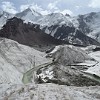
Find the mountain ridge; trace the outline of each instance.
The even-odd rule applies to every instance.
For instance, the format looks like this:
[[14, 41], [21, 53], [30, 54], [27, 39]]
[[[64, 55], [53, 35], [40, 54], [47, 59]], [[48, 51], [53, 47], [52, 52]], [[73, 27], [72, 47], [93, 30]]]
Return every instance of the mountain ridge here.
[[[89, 18], [93, 18], [93, 16], [97, 13], [91, 13], [88, 15], [89, 14], [84, 15], [76, 16], [78, 17], [64, 16], [63, 14], [59, 13], [54, 13], [46, 15], [44, 15], [44, 16], [37, 12], [29, 8], [25, 9], [27, 10], [22, 11], [22, 12], [15, 15], [15, 17], [22, 19], [24, 23], [29, 24], [29, 23], [36, 24], [38, 25], [39, 29], [55, 38], [55, 39], [64, 40], [70, 43], [70, 44], [74, 44], [83, 45], [85, 46], [93, 44], [94, 45], [99, 45], [99, 42], [97, 42], [98, 39], [97, 38], [99, 38], [99, 33], [95, 33], [92, 35], [90, 35], [92, 31], [92, 29], [88, 26], [91, 25], [86, 22], [91, 22]], [[96, 38], [92, 38], [95, 36], [95, 35], [98, 37]], [[7, 24], [7, 19], [5, 20], [6, 22]], [[99, 29], [98, 27], [97, 29]], [[89, 38], [90, 36], [91, 38]]]
[[30, 46], [36, 46], [42, 48], [42, 47], [46, 47], [53, 46], [65, 43], [64, 41], [56, 39], [53, 37], [43, 32], [39, 27], [39, 25], [33, 24], [27, 24], [23, 22], [24, 21], [18, 18], [14, 17], [14, 18], [9, 19], [7, 22], [0, 31], [0, 37], [3, 37], [11, 39], [16, 41], [22, 44]]

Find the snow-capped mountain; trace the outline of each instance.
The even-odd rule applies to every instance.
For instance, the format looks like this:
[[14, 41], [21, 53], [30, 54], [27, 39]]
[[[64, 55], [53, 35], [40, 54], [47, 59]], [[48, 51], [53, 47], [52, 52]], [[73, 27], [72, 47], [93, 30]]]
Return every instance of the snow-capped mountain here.
[[[67, 28], [67, 25], [70, 29], [70, 27], [74, 27], [75, 23], [73, 25], [73, 21], [76, 21], [74, 20], [73, 19], [73, 18], [69, 16], [64, 16], [63, 14], [59, 13], [53, 13], [46, 15], [43, 16], [36, 12], [34, 14], [30, 8], [29, 8], [19, 14], [15, 15], [18, 17], [24, 20], [25, 20], [26, 24], [28, 22], [39, 24], [41, 29], [46, 33], [49, 34], [54, 37], [58, 39], [62, 38], [61, 38], [63, 34], [67, 34], [65, 33], [63, 33], [63, 32], [59, 34], [57, 31], [58, 29], [59, 28], [63, 26], [64, 24]], [[56, 31], [58, 34], [56, 37]], [[67, 35], [69, 33], [68, 31]], [[63, 37], [64, 40], [64, 35]], [[26, 14], [23, 14], [24, 13]]]
[[[62, 33], [62, 38], [57, 39], [55, 35], [54, 36], [54, 37], [49, 34], [46, 34], [41, 28], [40, 30], [40, 25], [35, 24], [25, 23], [20, 19], [15, 17], [10, 19], [9, 19], [6, 24], [7, 25], [4, 25], [0, 31], [0, 36], [3, 37], [7, 38], [12, 39], [22, 44], [30, 46], [34, 46], [37, 45], [42, 47], [40, 48], [47, 46], [45, 47], [49, 47], [51, 45], [65, 44], [65, 43], [69, 44], [70, 43], [70, 44], [79, 45], [85, 46], [93, 44], [91, 45], [100, 45], [97, 41], [87, 36], [78, 30], [75, 30], [75, 27], [71, 27], [67, 26], [66, 28], [66, 25], [62, 25], [61, 27], [57, 26], [59, 27], [57, 31], [56, 30], [56, 35], [61, 35], [61, 32], [65, 33], [63, 35]], [[69, 35], [68, 33], [69, 31]], [[66, 39], [64, 39], [65, 37]], [[67, 39], [68, 37], [69, 39]], [[70, 41], [68, 40], [70, 39]], [[69, 37], [70, 35], [70, 38]]]
[[[62, 15], [61, 17], [61, 14], [51, 14], [52, 16], [47, 15], [47, 16], [39, 20], [40, 22], [40, 26], [41, 24], [46, 33], [50, 33], [53, 37], [55, 34], [55, 38], [57, 33], [57, 38], [61, 38], [61, 40], [63, 35], [63, 39], [66, 39], [66, 38], [65, 38], [67, 34], [73, 34], [77, 33], [74, 31], [74, 33], [70, 31], [71, 32], [69, 32], [71, 26], [72, 27], [73, 27], [77, 30], [78, 30], [84, 34], [100, 42], [100, 12], [94, 12], [87, 14], [83, 15], [75, 16], [77, 17], [66, 16]], [[62, 30], [63, 29], [59, 29], [59, 27], [62, 28], [60, 27], [65, 26], [65, 29], [64, 29]], [[57, 30], [61, 30], [60, 35], [59, 32]], [[67, 39], [69, 38], [70, 38], [70, 36], [68, 37], [67, 35]], [[66, 29], [67, 29], [67, 27], [70, 27], [68, 28], [69, 30], [67, 30]], [[67, 31], [65, 32], [63, 32], [63, 30]], [[63, 34], [65, 33], [66, 35]]]
[[2, 28], [5, 23], [6, 25], [7, 19], [8, 19], [13, 17], [14, 15], [1, 10], [0, 13], [0, 30]]
[[75, 17], [65, 16], [63, 14], [57, 13], [53, 13], [45, 16], [44, 16], [37, 21], [37, 24], [39, 24], [41, 29], [46, 33], [49, 34], [57, 39], [68, 41], [69, 43], [73, 44], [86, 45], [84, 46], [89, 45], [93, 43], [88, 42], [93, 40], [91, 39], [87, 36], [78, 28], [79, 24], [78, 19], [77, 21]]
[[[84, 46], [89, 45], [94, 43], [92, 43], [88, 42], [89, 38], [86, 33], [85, 35], [84, 32], [85, 34], [88, 30], [89, 31], [87, 24], [85, 24], [84, 25], [83, 20], [80, 16], [74, 17], [69, 16], [61, 14], [62, 13], [53, 13], [46, 15], [44, 15], [44, 16], [40, 14], [37, 12], [36, 12], [30, 8], [27, 9], [19, 14], [15, 15], [18, 17], [24, 20], [25, 23], [31, 22], [32, 23], [38, 24], [39, 25], [41, 30], [57, 39], [68, 41], [69, 43], [73, 44], [86, 45]], [[92, 41], [91, 38], [90, 41]]]
[[59, 27], [62, 27], [64, 25], [71, 27], [73, 27], [73, 22], [72, 24], [70, 16], [67, 17], [60, 13], [54, 13], [47, 15], [42, 17], [42, 18], [37, 21], [37, 23], [41, 26], [41, 30], [42, 28], [46, 33], [51, 35], [52, 36], [56, 38], [60, 39], [60, 38], [63, 33], [64, 35], [63, 31], [60, 36], [60, 34], [58, 32], [59, 35], [56, 37], [56, 33]]
[[[39, 24], [41, 29], [46, 33], [49, 34], [57, 39], [60, 39], [70, 41], [68, 42], [73, 43], [73, 39], [74, 41], [78, 41], [81, 45], [82, 43], [80, 42], [82, 42], [79, 38], [75, 39], [74, 37], [75, 37], [77, 31], [79, 31], [80, 35], [82, 33], [92, 38], [94, 38], [94, 39], [99, 41], [100, 43], [99, 38], [100, 38], [99, 34], [100, 30], [99, 28], [100, 22], [99, 24], [100, 16], [100, 12], [93, 12], [88, 14], [76, 16], [77, 17], [72, 17], [68, 15], [64, 15], [60, 13], [53, 13], [46, 15], [41, 15], [38, 11], [37, 13], [34, 9], [30, 8], [27, 8], [27, 9], [15, 15], [17, 17], [22, 19], [26, 23], [30, 22], [35, 24]], [[0, 27], [2, 28], [3, 25], [6, 24], [7, 19], [11, 18], [14, 15], [4, 12], [5, 11], [0, 11]]]
[[[59, 13], [55, 13], [49, 14], [44, 16], [40, 14], [32, 9], [29, 8], [24, 11], [15, 15], [14, 18], [12, 15], [5, 12], [0, 12], [0, 21], [1, 25], [0, 34], [0, 100], [57, 100], [66, 100], [64, 99], [73, 100], [100, 100], [100, 43], [95, 40], [95, 39], [99, 39], [99, 19], [100, 13], [93, 13], [72, 17], [68, 15], [64, 15]], [[77, 44], [77, 47], [71, 44]], [[90, 38], [89, 36], [93, 37], [94, 39]], [[87, 45], [91, 45], [89, 48]], [[82, 47], [86, 45], [87, 47]]]
[[27, 24], [23, 22], [24, 21], [18, 18], [14, 17], [10, 19], [9, 19], [6, 24], [7, 25], [4, 25], [0, 31], [0, 37], [3, 37], [11, 39], [16, 41], [22, 44], [38, 48], [39, 47], [41, 47], [42, 50], [44, 47], [48, 48], [46, 47], [50, 48], [49, 47], [61, 44], [65, 43], [64, 42], [64, 41], [56, 39], [53, 37], [43, 32], [39, 27], [39, 25], [33, 24]]
[[76, 19], [78, 20], [79, 24], [79, 28], [83, 33], [88, 35], [88, 36], [97, 40], [100, 42], [100, 12], [94, 12], [87, 14], [83, 15], [79, 15]]
[[26, 23], [30, 22], [34, 23], [39, 19], [43, 16], [42, 15], [34, 10], [35, 9], [29, 8], [27, 8], [27, 9], [21, 12], [16, 14], [15, 16], [24, 20], [25, 20]]
[[[27, 8], [27, 9], [15, 15], [17, 17], [25, 21], [23, 22], [28, 24], [29, 22], [32, 23], [40, 25], [38, 26], [43, 32], [48, 34], [52, 36], [57, 39], [64, 40], [72, 44], [84, 45], [84, 46], [92, 44], [99, 45], [99, 43], [93, 40], [92, 39], [93, 37], [94, 39], [99, 41], [99, 18], [100, 14], [98, 13], [92, 13], [84, 15], [80, 15], [75, 17], [67, 16], [69, 15], [64, 15], [60, 13], [53, 13], [46, 15], [42, 15], [34, 10], [35, 9], [29, 8]], [[1, 22], [1, 28], [6, 22], [8, 18], [9, 20], [9, 17], [8, 17], [5, 19], [3, 15], [4, 21], [2, 21], [2, 17], [0, 18]], [[91, 37], [91, 39], [90, 38], [88, 37]]]

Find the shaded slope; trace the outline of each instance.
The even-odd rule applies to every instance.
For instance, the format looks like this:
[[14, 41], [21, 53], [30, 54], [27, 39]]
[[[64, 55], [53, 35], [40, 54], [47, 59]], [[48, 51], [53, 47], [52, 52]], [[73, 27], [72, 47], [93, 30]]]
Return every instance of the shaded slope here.
[[14, 15], [7, 12], [3, 11], [0, 10], [0, 30], [2, 28], [5, 23], [6, 25], [6, 23], [8, 19], [13, 17]]
[[[83, 45], [85, 46], [93, 44], [94, 45], [100, 45], [100, 43], [99, 43], [95, 40], [87, 36], [84, 32], [86, 32], [88, 30], [88, 25], [87, 27], [84, 21], [84, 19], [76, 17], [66, 16], [62, 15], [64, 14], [58, 13], [52, 13], [44, 16], [39, 14], [40, 13], [33, 11], [32, 13], [32, 9], [29, 8], [25, 10], [19, 14], [15, 15], [19, 18], [23, 19], [25, 21], [23, 22], [29, 23], [27, 22], [35, 23], [41, 26], [40, 27], [40, 28], [43, 32], [48, 34], [52, 36], [57, 39], [62, 40], [68, 41], [71, 44]], [[83, 30], [87, 30], [86, 31], [82, 31], [82, 29], [83, 27]]]
[[100, 12], [92, 12], [84, 15], [80, 15], [76, 17], [76, 20], [78, 20], [79, 26], [78, 25], [79, 30], [83, 32], [83, 33], [96, 40], [100, 42]]
[[11, 39], [17, 41], [22, 44], [30, 46], [34, 46], [36, 45], [40, 47], [44, 46], [55, 45], [61, 44], [64, 43], [60, 40], [58, 40], [51, 36], [42, 32], [39, 28], [39, 25], [29, 24], [22, 23], [24, 22], [22, 20], [15, 17], [13, 18], [8, 20], [7, 24], [3, 26], [3, 28], [4, 29], [0, 30], [0, 36], [3, 37]]

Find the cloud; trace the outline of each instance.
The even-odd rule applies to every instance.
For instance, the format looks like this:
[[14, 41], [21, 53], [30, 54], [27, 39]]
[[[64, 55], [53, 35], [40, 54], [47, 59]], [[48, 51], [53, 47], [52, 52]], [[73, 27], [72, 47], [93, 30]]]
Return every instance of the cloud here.
[[43, 11], [42, 9], [41, 14], [44, 15], [50, 14], [50, 11], [44, 10]]
[[41, 11], [43, 9], [41, 7], [36, 4], [32, 3], [33, 4], [21, 5], [20, 7], [20, 11], [22, 11], [28, 8], [29, 7], [35, 10], [36, 11]]
[[54, 1], [56, 2], [50, 3], [48, 5], [48, 9], [53, 10], [51, 9], [55, 9], [55, 10], [59, 8], [56, 6], [58, 2], [59, 1]]
[[23, 11], [29, 7], [29, 5], [21, 5], [20, 8], [21, 13]]
[[62, 0], [56, 0], [53, 2], [48, 4], [47, 9], [55, 12], [60, 10], [59, 9], [59, 7], [58, 9], [57, 4]]
[[2, 11], [6, 11], [6, 12], [14, 14], [17, 13], [16, 8], [15, 8], [13, 3], [7, 1], [3, 1], [5, 2], [2, 2], [2, 6], [0, 7], [4, 10]]
[[76, 8], [76, 10], [78, 10], [82, 7], [81, 6], [77, 6], [79, 5], [75, 6]]
[[59, 9], [57, 5], [57, 3], [58, 5], [61, 0], [57, 0], [53, 2], [48, 4], [47, 7], [47, 9], [43, 9], [41, 6], [39, 6], [33, 2], [29, 4], [23, 5], [20, 6], [20, 11], [22, 11], [28, 8], [29, 6], [32, 10], [33, 9], [38, 12], [42, 14], [42, 15], [46, 15], [49, 14], [53, 12], [54, 13], [61, 13], [65, 15], [66, 13], [70, 15], [73, 15], [73, 12], [72, 11], [68, 9], [64, 9], [63, 11], [63, 9]]
[[87, 6], [94, 8], [100, 8], [100, 0], [91, 0], [90, 4]]
[[61, 3], [61, 0], [56, 0], [55, 2], [49, 3], [47, 8], [48, 8], [49, 11], [56, 13], [61, 13], [65, 15], [66, 14], [73, 15], [73, 12], [72, 11], [68, 9], [64, 9], [64, 10], [59, 9], [58, 4]]
[[[80, 14], [84, 14], [95, 11], [100, 11], [100, 0], [4, 0], [0, 0], [1, 2], [0, 2], [0, 6], [2, 9], [2, 6], [4, 10], [6, 9], [6, 11], [15, 13], [16, 11], [16, 7], [18, 12], [21, 11], [25, 10], [27, 8], [31, 5], [33, 5], [34, 9], [37, 9], [39, 13], [40, 10], [42, 12], [40, 13], [47, 14], [51, 12], [60, 12], [60, 11], [64, 13], [65, 12], [66, 12], [65, 10], [70, 10], [71, 12], [75, 12], [72, 14], [76, 15]], [[9, 4], [6, 2], [6, 4], [5, 3], [1, 3], [5, 1], [6, 1], [10, 2], [8, 3], [13, 7], [9, 7], [9, 5], [8, 8], [7, 7], [3, 7], [4, 5], [6, 5], [6, 6]], [[9, 8], [10, 8], [9, 11], [7, 9]], [[13, 4], [11, 3], [12, 1], [13, 3]], [[70, 13], [69, 11], [67, 12]], [[11, 9], [12, 8], [14, 9]], [[12, 10], [14, 11], [11, 11]]]
[[56, 9], [54, 10], [58, 9], [55, 4], [51, 3], [49, 3], [48, 8], [49, 9], [51, 9], [49, 10]]

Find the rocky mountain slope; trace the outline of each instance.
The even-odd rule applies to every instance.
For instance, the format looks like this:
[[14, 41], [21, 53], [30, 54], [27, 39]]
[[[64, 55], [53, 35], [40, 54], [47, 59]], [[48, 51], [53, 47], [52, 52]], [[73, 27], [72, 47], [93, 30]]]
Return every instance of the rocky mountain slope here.
[[[64, 15], [60, 13], [54, 13], [46, 15], [42, 15], [39, 13], [35, 11], [31, 8], [27, 8], [27, 9], [15, 15], [17, 17], [25, 21], [23, 22], [25, 23], [29, 23], [29, 22], [34, 24], [38, 24], [40, 26], [38, 26], [43, 32], [48, 34], [56, 38], [56, 39], [65, 40], [70, 43], [73, 44], [84, 45], [84, 46], [92, 44], [97, 45], [99, 45], [99, 43], [97, 42], [95, 42], [98, 41], [99, 41], [99, 22], [100, 14], [98, 13], [92, 13], [84, 15], [80, 15], [75, 17], [67, 16], [69, 15]], [[6, 25], [7, 19], [11, 18], [11, 15], [4, 12], [2, 12], [4, 13], [0, 15], [3, 17], [0, 18], [1, 22], [1, 28], [5, 23]], [[95, 41], [93, 40], [91, 38], [97, 40]], [[90, 39], [89, 37], [90, 37], [91, 37]]]
[[[10, 19], [7, 22], [0, 31], [0, 36], [3, 37], [7, 38], [12, 39], [22, 44], [30, 46], [36, 46], [34, 45], [38, 46], [37, 45], [41, 47], [41, 48], [45, 46], [56, 45], [65, 43], [69, 44], [67, 43], [85, 46], [93, 44], [91, 45], [100, 45], [100, 43], [99, 43], [95, 40], [87, 36], [78, 30], [77, 30], [73, 27], [72, 26], [70, 27], [65, 25], [59, 26], [59, 23], [57, 28], [57, 30], [54, 36], [52, 36], [49, 34], [44, 33], [43, 29], [40, 29], [41, 26], [36, 24], [26, 23], [25, 23], [20, 19], [15, 17]], [[64, 34], [61, 36], [61, 33], [62, 31]], [[56, 38], [60, 35], [61, 37], [59, 38]], [[51, 28], [49, 29], [52, 29], [53, 32], [53, 29]], [[73, 32], [76, 31], [76, 33]], [[49, 26], [51, 27], [53, 26]], [[55, 27], [54, 25], [53, 27]], [[69, 32], [71, 33], [68, 33]], [[64, 39], [65, 38], [67, 39]]]
[[7, 20], [13, 17], [14, 15], [1, 10], [0, 13], [0, 30], [2, 28], [5, 23], [6, 25]]
[[[81, 31], [80, 33], [80, 35], [82, 31], [83, 34], [85, 34], [90, 37], [95, 39], [96, 40], [100, 42], [100, 27], [99, 29], [100, 23], [99, 24], [100, 20], [100, 12], [91, 12], [91, 13], [83, 15], [81, 15], [73, 17], [69, 16], [65, 16], [59, 13], [56, 13], [45, 16], [43, 18], [39, 19], [40, 20], [36, 23], [39, 23], [44, 28], [46, 32], [54, 36], [55, 35], [56, 37], [56, 30], [58, 33], [57, 29], [58, 31], [59, 27], [66, 26], [65, 29], [68, 29], [66, 28], [69, 27], [69, 30], [66, 30], [67, 32], [64, 31], [63, 33], [63, 31], [64, 29], [61, 29], [62, 33], [61, 32], [57, 34], [58, 37], [56, 38], [61, 38], [63, 35], [64, 37], [62, 38], [66, 37], [64, 34], [72, 33], [74, 32], [69, 31], [71, 26], [72, 27], [73, 27], [78, 30]], [[75, 34], [76, 32], [74, 31]]]
[[7, 25], [4, 25], [2, 29], [0, 31], [0, 37], [3, 37], [11, 39], [16, 41], [22, 44], [30, 46], [33, 46], [37, 48], [39, 47], [41, 49], [45, 47], [47, 47], [47, 48], [51, 46], [65, 43], [68, 43], [61, 40], [56, 39], [53, 37], [43, 32], [39, 27], [39, 25], [34, 24], [32, 24], [28, 23], [30, 24], [23, 23], [23, 22], [22, 20], [15, 17], [13, 18], [8, 20], [6, 24]]
[[45, 55], [45, 53], [40, 52], [34, 49], [27, 46], [26, 46], [19, 44], [16, 42], [15, 41], [2, 38], [0, 38], [0, 84], [10, 83], [12, 84], [16, 83], [14, 84], [22, 84], [22, 80], [23, 74], [24, 73], [33, 67], [49, 61], [48, 59], [44, 57]]
[[[0, 88], [0, 99], [3, 100], [17, 100], [15, 99], [22, 100], [26, 100], [24, 99], [31, 100], [100, 100], [100, 88], [99, 86], [89, 87], [75, 87], [73, 86], [69, 87], [65, 86], [61, 86], [53, 84], [39, 84], [37, 85], [29, 84], [25, 86], [23, 85], [13, 85], [11, 86], [5, 85], [5, 87], [0, 86], [1, 89]], [[2, 89], [2, 92], [1, 90]]]
[[[87, 36], [85, 35], [87, 35], [93, 38], [94, 36], [95, 38], [93, 39], [97, 40], [95, 36], [97, 36], [96, 33], [97, 35], [96, 31], [95, 33], [93, 32], [98, 29], [99, 31], [99, 15], [96, 13], [92, 13], [85, 15], [81, 15], [76, 17], [66, 16], [60, 13], [55, 13], [49, 14], [44, 16], [33, 10], [29, 8], [27, 9], [19, 14], [18, 14], [15, 16], [24, 20], [24, 22], [28, 23], [29, 22], [37, 24], [39, 24], [41, 29], [46, 33], [49, 34], [57, 39], [66, 40], [73, 44], [88, 45], [90, 44], [88, 43], [83, 43], [86, 42], [84, 41], [89, 42], [89, 40]], [[92, 36], [88, 35], [91, 34], [94, 33], [94, 35], [90, 35]], [[23, 16], [20, 15], [22, 14]], [[92, 17], [93, 15], [93, 19]], [[98, 15], [95, 15], [96, 14]], [[96, 24], [93, 24], [94, 23]], [[85, 39], [82, 39], [83, 38]]]
[[[74, 44], [84, 45], [84, 46], [92, 44], [98, 44], [97, 45], [99, 44], [95, 42], [97, 41], [95, 41], [91, 39], [87, 36], [81, 31], [77, 28], [77, 19], [75, 22], [75, 19], [69, 16], [64, 16], [63, 14], [57, 13], [52, 13], [54, 14], [50, 14], [39, 19], [37, 22], [40, 26], [43, 31], [48, 34], [49, 34], [57, 39], [64, 40], [68, 41], [69, 43]], [[94, 43], [92, 42], [94, 41]]]
[[78, 27], [83, 33], [88, 35], [90, 37], [94, 38], [94, 39], [99, 41], [100, 43], [100, 26], [99, 28], [100, 24], [100, 12], [91, 12], [91, 13], [83, 15], [80, 15], [75, 19], [78, 20], [79, 26]]
[[34, 10], [35, 9], [28, 8], [27, 9], [21, 12], [16, 14], [15, 16], [26, 21], [24, 22], [28, 22], [26, 23], [30, 22], [34, 22], [34, 23], [39, 19], [43, 16], [42, 15]]

